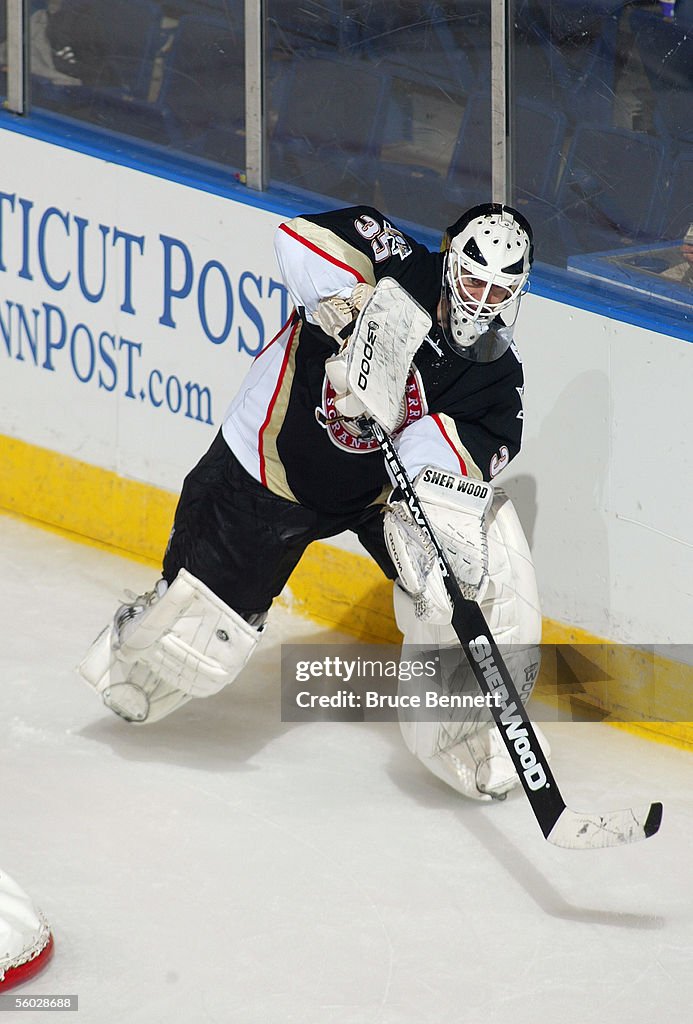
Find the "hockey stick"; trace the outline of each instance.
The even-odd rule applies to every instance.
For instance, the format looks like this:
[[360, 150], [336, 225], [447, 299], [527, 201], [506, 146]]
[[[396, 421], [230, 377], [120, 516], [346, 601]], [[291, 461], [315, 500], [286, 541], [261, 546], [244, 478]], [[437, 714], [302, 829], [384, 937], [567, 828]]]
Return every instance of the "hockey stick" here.
[[514, 765], [544, 837], [554, 845], [571, 849], [591, 849], [622, 845], [650, 837], [658, 831], [662, 816], [662, 803], [655, 803], [635, 810], [627, 809], [604, 814], [584, 814], [572, 811], [566, 806], [514, 683], [477, 602], [465, 599], [391, 439], [377, 420], [370, 418], [369, 423], [393, 478], [397, 483], [417, 524], [425, 531], [433, 544], [453, 608], [452, 624], [481, 691], [487, 698], [491, 713]]

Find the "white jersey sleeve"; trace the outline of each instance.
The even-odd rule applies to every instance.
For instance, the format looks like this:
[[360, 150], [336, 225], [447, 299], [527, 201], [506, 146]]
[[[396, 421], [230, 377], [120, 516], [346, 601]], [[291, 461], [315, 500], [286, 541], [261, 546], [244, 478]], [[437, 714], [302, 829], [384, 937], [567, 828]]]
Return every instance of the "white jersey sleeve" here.
[[284, 282], [295, 307], [305, 309], [307, 321], [318, 324], [314, 314], [320, 299], [335, 296], [348, 298], [358, 283], [375, 284], [375, 277], [372, 262], [364, 253], [341, 239], [326, 228], [299, 217], [279, 226], [275, 236], [275, 253]]
[[454, 419], [446, 414], [428, 414], [406, 426], [395, 438], [395, 445], [411, 480], [425, 467], [432, 466], [466, 476], [482, 479], [483, 474], [459, 436]]

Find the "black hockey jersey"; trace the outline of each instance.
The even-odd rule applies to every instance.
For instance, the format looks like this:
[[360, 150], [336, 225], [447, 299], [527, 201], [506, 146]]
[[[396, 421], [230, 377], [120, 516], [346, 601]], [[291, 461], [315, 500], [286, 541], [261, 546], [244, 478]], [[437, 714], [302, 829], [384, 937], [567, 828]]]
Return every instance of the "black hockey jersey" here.
[[[384, 276], [395, 278], [436, 322], [444, 255], [427, 250], [372, 207], [355, 207], [322, 214], [301, 216], [279, 226], [274, 249], [295, 309], [287, 324], [256, 358], [225, 418], [223, 429], [225, 440], [249, 473], [275, 493], [325, 513], [350, 513], [383, 499], [391, 487], [377, 443], [334, 416], [334, 391], [325, 373], [325, 360], [336, 351], [336, 343], [319, 328], [313, 315], [321, 298], [338, 295], [348, 297], [357, 282], [374, 284]], [[398, 450], [412, 478], [426, 464], [490, 480], [518, 453], [521, 444], [523, 373], [514, 345], [495, 363], [472, 363], [451, 351], [444, 340], [425, 340], [416, 354], [407, 383], [403, 417], [394, 434]]]

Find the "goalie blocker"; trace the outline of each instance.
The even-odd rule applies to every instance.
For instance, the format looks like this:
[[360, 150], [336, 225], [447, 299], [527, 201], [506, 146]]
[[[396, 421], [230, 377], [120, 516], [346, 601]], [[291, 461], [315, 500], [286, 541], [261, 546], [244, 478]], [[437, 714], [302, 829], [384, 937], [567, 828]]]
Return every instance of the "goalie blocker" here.
[[[385, 277], [378, 282], [375, 289], [360, 284], [353, 290], [351, 302], [336, 298], [321, 300], [315, 315], [319, 323], [340, 345], [340, 352], [326, 360], [325, 371], [336, 392], [335, 408], [342, 417], [352, 419], [366, 414], [375, 418], [389, 433], [400, 423], [406, 384], [414, 355], [432, 327], [431, 316], [393, 279]], [[345, 322], [350, 309], [357, 315], [356, 320]]]
[[[416, 476], [415, 490], [466, 598], [478, 602], [524, 703], [529, 699], [538, 674], [540, 659], [541, 615], [532, 558], [514, 506], [506, 494], [483, 481], [427, 467]], [[385, 539], [401, 578], [393, 596], [397, 623], [404, 636], [404, 645], [439, 653], [441, 688], [446, 692], [477, 694], [479, 689], [452, 626], [452, 608], [437, 558], [427, 535], [417, 524], [405, 501], [392, 501], [385, 515]], [[469, 798], [486, 800], [502, 797], [520, 782], [500, 735], [485, 707], [432, 722], [400, 718], [400, 727], [408, 748], [432, 773]], [[550, 752], [546, 738], [538, 735], [546, 755]]]

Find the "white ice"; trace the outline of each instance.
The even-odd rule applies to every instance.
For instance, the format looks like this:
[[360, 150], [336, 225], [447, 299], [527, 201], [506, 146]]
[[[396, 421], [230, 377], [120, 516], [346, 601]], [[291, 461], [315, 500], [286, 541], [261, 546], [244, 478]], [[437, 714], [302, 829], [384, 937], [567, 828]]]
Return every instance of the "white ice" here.
[[[338, 638], [306, 620], [274, 608], [271, 636], [235, 686], [208, 701], [197, 700], [154, 727], [133, 727], [108, 712], [73, 669], [91, 640], [110, 617], [124, 589], [148, 590], [156, 575], [147, 567], [49, 533], [14, 518], [0, 517], [1, 632], [0, 863], [34, 898], [52, 922], [57, 952], [45, 972], [16, 992], [27, 994], [79, 994], [79, 1024], [455, 1024], [646, 1023], [689, 1018], [693, 997], [693, 889], [691, 872], [693, 759], [684, 752], [643, 741], [602, 724], [548, 723], [555, 772], [571, 808], [603, 811], [662, 799], [665, 816], [660, 834], [638, 845], [602, 851], [568, 852], [546, 844], [521, 793], [493, 806], [466, 801], [440, 783], [406, 753], [395, 724], [282, 724], [279, 707], [279, 659], [281, 642]], [[21, 1021], [46, 1020], [45, 1014], [24, 1012]]]

